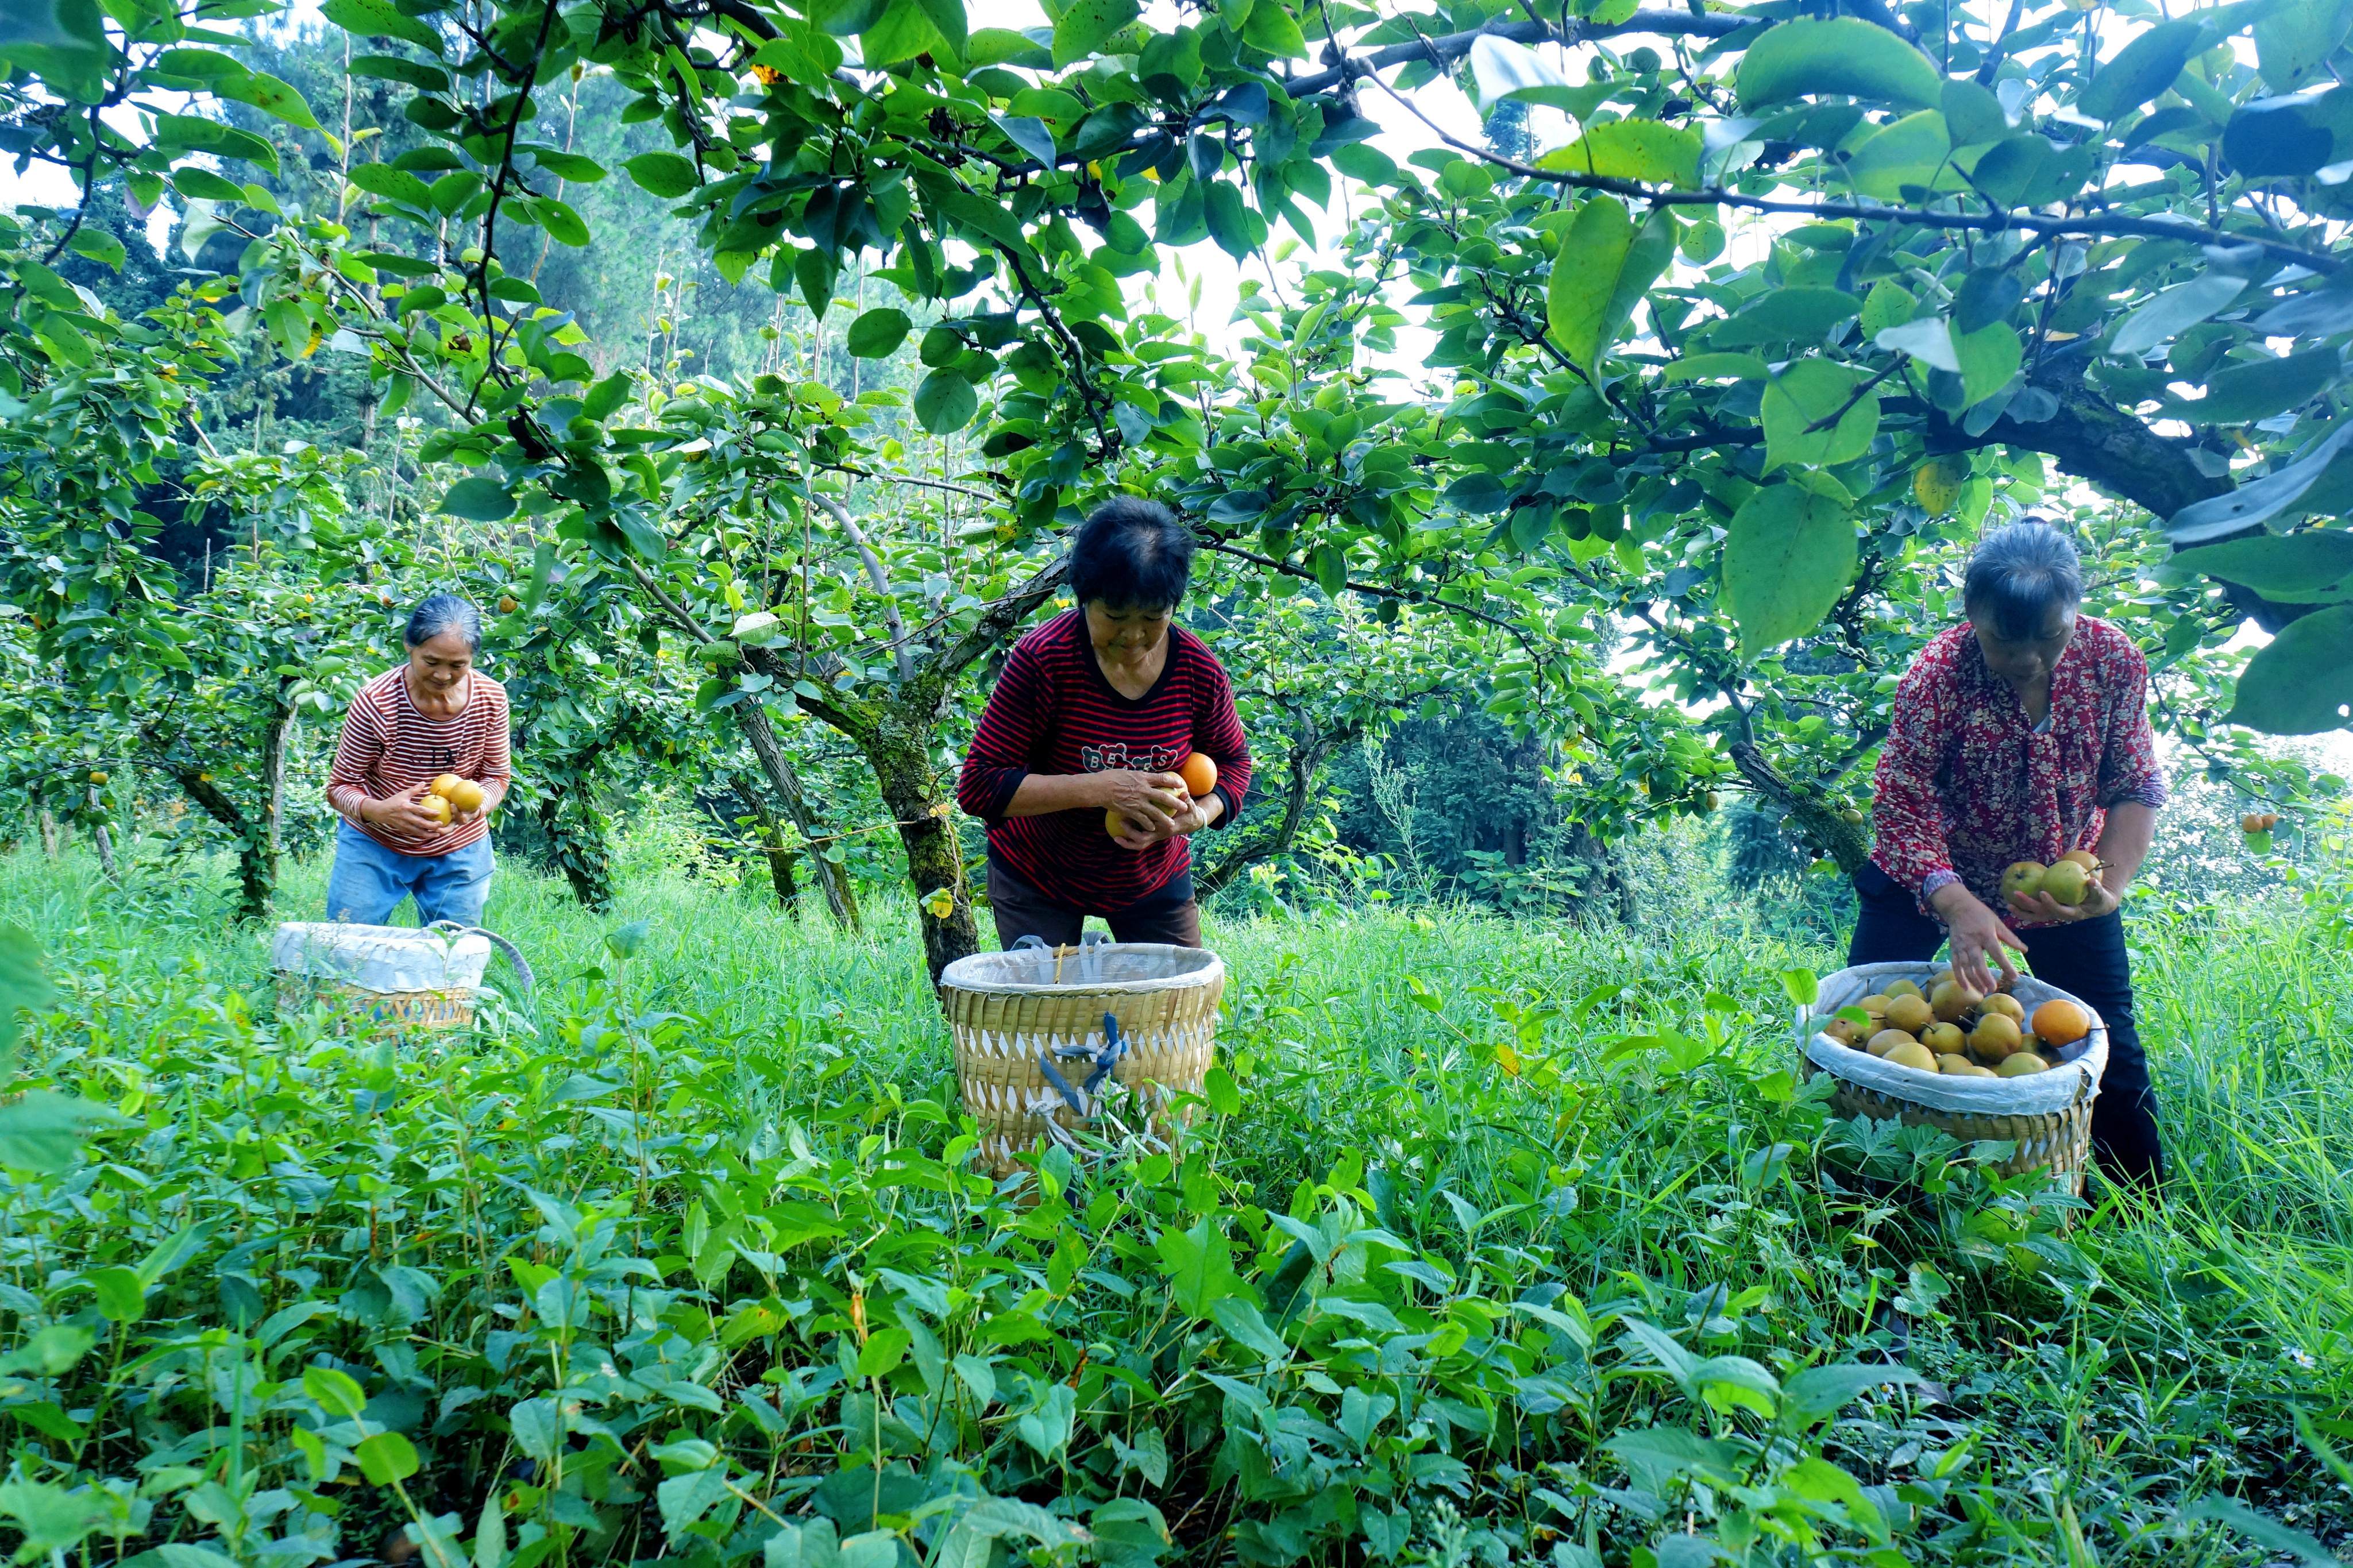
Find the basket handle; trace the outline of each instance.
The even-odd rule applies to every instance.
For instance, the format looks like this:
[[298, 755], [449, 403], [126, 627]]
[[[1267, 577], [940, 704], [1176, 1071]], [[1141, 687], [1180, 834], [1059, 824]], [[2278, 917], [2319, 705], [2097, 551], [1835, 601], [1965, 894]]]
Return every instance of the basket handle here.
[[[1095, 1095], [1105, 1079], [1112, 1074], [1118, 1061], [1127, 1053], [1128, 1042], [1120, 1032], [1115, 1016], [1106, 1011], [1103, 1019], [1105, 1042], [1102, 1047], [1092, 1047], [1083, 1044], [1057, 1047], [1050, 1045], [1041, 1047], [1038, 1060], [1043, 1076], [1073, 1112], [1084, 1119], [1092, 1116]], [[1074, 1089], [1054, 1061], [1057, 1058], [1065, 1060], [1084, 1060], [1092, 1066], [1082, 1084]]]
[[486, 929], [446, 920], [435, 922], [426, 930], [448, 932], [457, 935], [474, 934], [483, 936], [504, 955], [521, 979], [526, 1003], [531, 999], [535, 990], [535, 975], [518, 946], [509, 940]]

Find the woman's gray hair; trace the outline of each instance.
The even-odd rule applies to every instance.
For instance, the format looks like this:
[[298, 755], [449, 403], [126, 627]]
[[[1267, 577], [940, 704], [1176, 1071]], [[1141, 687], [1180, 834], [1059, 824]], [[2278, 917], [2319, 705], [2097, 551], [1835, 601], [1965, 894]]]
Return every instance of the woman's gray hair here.
[[2030, 518], [2004, 526], [1985, 536], [1971, 557], [1964, 580], [1964, 608], [1970, 620], [1988, 619], [2001, 637], [2017, 642], [2041, 638], [2053, 613], [2075, 610], [2082, 598], [2083, 582], [2078, 552], [2064, 533], [2043, 520]]
[[404, 632], [405, 645], [414, 648], [446, 632], [455, 631], [464, 637], [471, 653], [479, 654], [481, 643], [481, 616], [476, 606], [463, 597], [446, 592], [435, 592], [417, 605], [409, 616]]

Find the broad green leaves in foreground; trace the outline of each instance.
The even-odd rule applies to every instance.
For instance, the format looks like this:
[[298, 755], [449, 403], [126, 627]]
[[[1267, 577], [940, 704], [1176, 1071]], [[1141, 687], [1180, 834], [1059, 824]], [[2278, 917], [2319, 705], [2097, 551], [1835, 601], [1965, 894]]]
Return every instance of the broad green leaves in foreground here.
[[1846, 499], [1827, 480], [1779, 483], [1758, 489], [1733, 517], [1725, 544], [1724, 565], [1726, 596], [1745, 649], [1758, 652], [1814, 628], [1843, 594], [1856, 564], [1855, 531]]

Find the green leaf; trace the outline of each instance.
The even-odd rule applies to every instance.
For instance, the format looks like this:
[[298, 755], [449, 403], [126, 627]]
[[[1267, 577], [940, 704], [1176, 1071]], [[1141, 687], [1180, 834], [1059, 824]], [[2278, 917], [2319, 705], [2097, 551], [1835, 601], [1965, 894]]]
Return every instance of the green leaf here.
[[2304, 4], [2273, 5], [2254, 21], [2253, 30], [2261, 76], [2266, 87], [2275, 93], [2290, 92], [2319, 75], [2326, 61], [2346, 41], [2349, 26], [2353, 28], [2353, 5], [2345, 0], [2307, 0]]
[[2295, 619], [2253, 656], [2241, 674], [2229, 721], [2272, 734], [2315, 734], [2347, 727], [2347, 707], [2353, 704], [2353, 605], [2335, 605]]
[[1879, 395], [1874, 391], [1855, 395], [1863, 380], [1860, 370], [1820, 358], [1798, 361], [1770, 381], [1762, 396], [1761, 418], [1767, 443], [1767, 471], [1788, 464], [1832, 466], [1851, 461], [1867, 450], [1880, 423]]
[[860, 33], [861, 55], [869, 67], [881, 67], [914, 58], [920, 55], [951, 53], [948, 44], [932, 22], [928, 7], [920, 0], [890, 0], [879, 15]]
[[1935, 107], [1940, 100], [1945, 80], [1926, 57], [1883, 26], [1853, 17], [1793, 19], [1770, 27], [1744, 54], [1736, 73], [1736, 89], [1742, 110], [1752, 112], [1807, 95], [1841, 94], [1867, 100], [1918, 108]]
[[62, 1561], [69, 1552], [106, 1521], [110, 1510], [98, 1499], [96, 1488], [69, 1491], [58, 1487], [33, 1481], [13, 1480], [0, 1485], [0, 1515], [13, 1522], [23, 1537], [16, 1549], [19, 1561]]
[[404, 203], [427, 212], [433, 209], [430, 188], [415, 174], [382, 163], [365, 163], [353, 165], [346, 174], [349, 183], [368, 194]]
[[895, 1370], [904, 1359], [913, 1338], [905, 1328], [894, 1325], [875, 1329], [860, 1349], [856, 1366], [856, 1374], [862, 1378], [883, 1377]]
[[2185, 506], [2166, 522], [2166, 531], [2178, 546], [2205, 543], [2263, 522], [2295, 506], [2320, 479], [2337, 454], [2353, 437], [2353, 421], [2340, 421], [2327, 436], [2311, 444], [2288, 463], [2229, 492]]
[[304, 1393], [327, 1413], [343, 1419], [355, 1418], [365, 1408], [366, 1397], [360, 1384], [347, 1373], [332, 1367], [311, 1366], [303, 1371], [301, 1381]]
[[1785, 994], [1792, 1003], [1800, 1007], [1810, 1007], [1819, 997], [1819, 978], [1811, 969], [1790, 968], [1778, 971], [1778, 978]]
[[1904, 199], [1907, 187], [1929, 188], [1949, 157], [1951, 145], [1942, 112], [1926, 109], [1888, 124], [1851, 149], [1844, 164], [1844, 175], [1855, 190], [1890, 202]]
[[1051, 47], [1053, 66], [1058, 69], [1093, 57], [1112, 36], [1135, 20], [1141, 11], [1136, 0], [1074, 0], [1054, 22]]
[[920, 426], [933, 435], [947, 435], [966, 427], [977, 413], [978, 400], [972, 384], [952, 370], [941, 369], [931, 372], [917, 387], [912, 403]]
[[676, 153], [654, 151], [638, 154], [625, 161], [622, 166], [634, 183], [650, 194], [664, 199], [678, 199], [693, 190], [699, 183], [695, 163]]
[[363, 55], [351, 59], [348, 71], [353, 76], [404, 82], [427, 93], [447, 93], [453, 88], [450, 75], [439, 68], [396, 56], [378, 55]]
[[2270, 1553], [2299, 1562], [2310, 1568], [2341, 1568], [2342, 1559], [2312, 1536], [2278, 1522], [2235, 1500], [2211, 1495], [2199, 1499], [2179, 1511], [2176, 1517], [2184, 1521], [2213, 1521], [2228, 1524]]
[[1232, 1341], [1270, 1362], [1281, 1362], [1288, 1357], [1289, 1348], [1280, 1335], [1269, 1325], [1257, 1307], [1240, 1296], [1226, 1296], [1210, 1303], [1210, 1316]]
[[171, 153], [193, 152], [242, 159], [275, 174], [280, 169], [275, 149], [264, 139], [216, 121], [183, 114], [160, 114], [155, 117], [155, 142], [158, 148]]
[[100, 1315], [111, 1323], [136, 1322], [143, 1314], [146, 1287], [134, 1268], [117, 1266], [89, 1271], [86, 1277], [94, 1289]]
[[290, 84], [261, 72], [247, 72], [242, 76], [215, 84], [214, 90], [218, 96], [253, 106], [274, 117], [303, 129], [317, 131], [321, 127], [300, 93]]
[[965, 7], [960, 0], [917, 0], [935, 34], [947, 45], [955, 63], [962, 63], [965, 55], [968, 43], [968, 25]]
[[504, 485], [488, 477], [477, 475], [459, 480], [446, 492], [440, 509], [447, 515], [480, 521], [497, 521], [511, 516], [516, 509], [516, 500]]
[[1594, 126], [1570, 144], [1544, 154], [1536, 163], [1542, 168], [1685, 187], [1697, 185], [1703, 141], [1697, 132], [1657, 121], [1635, 119], [1612, 121]]
[[117, 1120], [112, 1113], [92, 1102], [47, 1090], [32, 1090], [0, 1106], [0, 1166], [39, 1173], [54, 1173], [69, 1167], [88, 1130]]
[[2246, 286], [2245, 279], [2229, 274], [2210, 271], [2158, 293], [2116, 326], [2107, 351], [2116, 356], [2137, 357], [2179, 335], [2182, 331], [2220, 312], [2236, 300]]
[[911, 318], [902, 310], [889, 306], [868, 310], [853, 321], [845, 334], [845, 347], [853, 356], [871, 359], [887, 358], [901, 346], [912, 327]]
[[1291, 59], [1305, 56], [1309, 49], [1301, 26], [1290, 15], [1282, 0], [1254, 0], [1241, 30], [1244, 43], [1279, 59]]
[[2178, 552], [2171, 563], [2247, 587], [2266, 599], [2280, 603], [2319, 603], [2344, 596], [2353, 574], [2353, 530], [2333, 528], [2307, 530], [2281, 536], [2236, 540]]
[[1732, 518], [1723, 552], [1725, 595], [1745, 650], [1752, 655], [1814, 629], [1842, 595], [1855, 569], [1857, 551], [1854, 529], [1846, 504], [1832, 493], [1800, 483], [1782, 483], [1757, 489]]
[[2199, 20], [2185, 18], [2162, 23], [2140, 34], [2100, 68], [2079, 95], [2074, 108], [2088, 117], [2108, 122], [2120, 119], [2168, 89], [2202, 45], [2205, 28]]
[[1826, 1420], [1862, 1394], [1878, 1387], [1919, 1383], [1922, 1375], [1906, 1366], [1887, 1364], [1837, 1363], [1806, 1369], [1791, 1376], [1782, 1386], [1782, 1416], [1802, 1427]]
[[1963, 382], [1966, 405], [1973, 405], [1999, 391], [2017, 374], [2022, 363], [2022, 346], [2017, 331], [2007, 321], [1996, 321], [1970, 333], [1953, 333], [1953, 350]]
[[551, 196], [538, 196], [510, 204], [509, 210], [536, 221], [557, 242], [575, 248], [586, 247], [591, 242], [591, 233], [575, 210], [560, 199]]
[[2284, 357], [2227, 363], [2207, 376], [2207, 395], [2199, 401], [2168, 398], [2165, 414], [2194, 423], [2238, 423], [2264, 419], [2307, 402], [2335, 383], [2342, 373], [2340, 351], [2333, 347], [2315, 349]]
[[1961, 370], [1949, 323], [1943, 317], [1926, 316], [1883, 329], [1872, 336], [1875, 345], [1892, 352], [1907, 353], [1934, 368], [1959, 374]]
[[1702, 353], [1671, 362], [1660, 371], [1661, 382], [1670, 384], [1684, 381], [1717, 379], [1765, 380], [1769, 373], [1767, 362], [1758, 355], [1742, 353]]
[[1247, 258], [1256, 247], [1256, 235], [1251, 216], [1238, 184], [1225, 180], [1210, 180], [1204, 184], [1205, 216], [1213, 241], [1237, 261]]
[[37, 939], [24, 926], [12, 923], [0, 927], [0, 1063], [4, 1063], [14, 1051], [20, 1031], [19, 1012], [43, 1007], [54, 996], [54, 988], [43, 970], [43, 952]]
[[1548, 320], [1553, 336], [1571, 361], [1589, 373], [1628, 324], [1632, 309], [1672, 260], [1673, 240], [1672, 218], [1662, 208], [1637, 230], [1624, 205], [1612, 195], [1598, 195], [1581, 204], [1562, 238], [1548, 283]]
[[363, 1473], [371, 1483], [381, 1486], [406, 1479], [419, 1469], [419, 1458], [410, 1439], [397, 1432], [385, 1430], [373, 1433], [359, 1443], [352, 1452]]
[[1803, 286], [1770, 289], [1706, 331], [1709, 347], [1729, 349], [1787, 343], [1815, 347], [1824, 342], [1834, 327], [1859, 315], [1864, 303], [1851, 294], [1827, 287]]
[[357, 37], [383, 37], [398, 38], [415, 44], [438, 57], [442, 53], [439, 37], [432, 27], [402, 11], [392, 0], [325, 0], [319, 13], [327, 21]]
[[0, 61], [37, 75], [70, 101], [96, 104], [105, 98], [110, 54], [103, 13], [94, 0], [12, 0], [0, 7]]
[[1191, 1228], [1180, 1231], [1173, 1226], [1164, 1228], [1155, 1243], [1162, 1274], [1168, 1279], [1173, 1300], [1180, 1310], [1196, 1319], [1207, 1316], [1217, 1300], [1240, 1293], [1240, 1281], [1231, 1267], [1232, 1253], [1229, 1241], [1214, 1215], [1205, 1215]]

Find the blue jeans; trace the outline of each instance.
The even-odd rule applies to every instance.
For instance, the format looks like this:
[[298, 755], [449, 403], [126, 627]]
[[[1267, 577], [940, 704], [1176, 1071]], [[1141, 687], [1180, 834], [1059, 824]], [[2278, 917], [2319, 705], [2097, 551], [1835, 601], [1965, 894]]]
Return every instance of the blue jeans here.
[[492, 847], [487, 837], [464, 847], [429, 858], [405, 855], [387, 848], [343, 821], [337, 826], [335, 856], [328, 887], [327, 911], [330, 920], [373, 925], [384, 925], [402, 900], [414, 895], [421, 926], [446, 920], [470, 926], [480, 925], [494, 868]]

